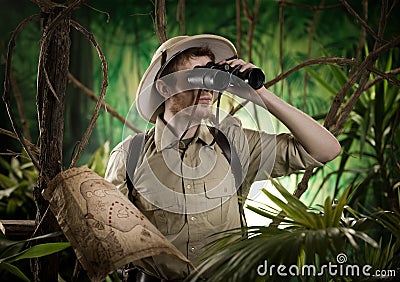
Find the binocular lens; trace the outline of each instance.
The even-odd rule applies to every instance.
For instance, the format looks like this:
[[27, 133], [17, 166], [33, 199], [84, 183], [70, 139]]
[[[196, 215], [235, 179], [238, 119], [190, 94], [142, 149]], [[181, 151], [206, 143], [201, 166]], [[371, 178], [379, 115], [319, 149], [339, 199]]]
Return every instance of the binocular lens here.
[[244, 75], [243, 74], [244, 80], [245, 82], [249, 84], [252, 88], [256, 90], [262, 87], [264, 83], [265, 77], [265, 76], [262, 70], [257, 68], [252, 68], [254, 69], [249, 69], [244, 72], [244, 73], [248, 71], [248, 74]]

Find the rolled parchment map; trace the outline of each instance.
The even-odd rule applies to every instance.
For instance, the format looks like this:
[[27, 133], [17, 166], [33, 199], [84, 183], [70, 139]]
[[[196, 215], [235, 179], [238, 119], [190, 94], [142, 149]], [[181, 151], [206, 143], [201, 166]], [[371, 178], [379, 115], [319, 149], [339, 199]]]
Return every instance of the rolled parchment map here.
[[190, 264], [189, 260], [170, 243], [150, 222], [115, 186], [84, 166], [67, 170], [56, 176], [49, 184], [43, 193], [44, 198], [49, 201], [51, 211], [52, 211], [75, 252], [82, 266], [86, 271], [92, 282], [103, 281], [107, 275], [125, 264], [147, 257], [157, 255], [162, 253], [172, 255], [185, 262]]

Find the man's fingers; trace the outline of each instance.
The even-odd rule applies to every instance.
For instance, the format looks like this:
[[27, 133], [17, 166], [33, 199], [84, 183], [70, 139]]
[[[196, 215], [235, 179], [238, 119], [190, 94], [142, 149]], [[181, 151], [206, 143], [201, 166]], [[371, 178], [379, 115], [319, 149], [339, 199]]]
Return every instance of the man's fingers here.
[[248, 63], [241, 59], [232, 59], [234, 60], [222, 61], [218, 64], [222, 64], [226, 63], [230, 65], [231, 67], [235, 67], [239, 65], [241, 66], [240, 71], [241, 72], [245, 71], [246, 69], [255, 68], [256, 66], [250, 63]]

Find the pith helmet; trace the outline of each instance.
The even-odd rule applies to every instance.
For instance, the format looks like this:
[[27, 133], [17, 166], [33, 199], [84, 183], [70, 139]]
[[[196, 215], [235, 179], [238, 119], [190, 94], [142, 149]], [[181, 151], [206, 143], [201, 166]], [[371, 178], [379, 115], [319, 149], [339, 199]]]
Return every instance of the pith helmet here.
[[162, 63], [167, 64], [174, 55], [189, 48], [196, 47], [203, 47], [207, 46], [214, 53], [216, 62], [218, 62], [238, 55], [236, 49], [230, 41], [223, 37], [210, 34], [201, 34], [203, 35], [185, 36], [180, 36], [172, 38], [163, 43], [155, 52], [149, 66], [145, 72], [139, 84], [136, 95], [136, 104], [139, 114], [146, 120], [154, 123], [159, 114], [165, 110], [163, 105], [164, 99], [151, 85], [154, 83], [155, 77], [162, 66]]

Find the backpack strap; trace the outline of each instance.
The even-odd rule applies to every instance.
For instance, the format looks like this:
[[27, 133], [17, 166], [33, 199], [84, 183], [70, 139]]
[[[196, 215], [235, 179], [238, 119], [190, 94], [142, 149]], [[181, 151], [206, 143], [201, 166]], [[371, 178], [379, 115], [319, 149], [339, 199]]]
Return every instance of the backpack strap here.
[[235, 182], [235, 186], [238, 190], [241, 186], [242, 180], [242, 169], [240, 161], [236, 150], [234, 146], [230, 144], [230, 143], [227, 138], [220, 130], [213, 128], [209, 128], [211, 132], [211, 129], [215, 131], [215, 133], [212, 133], [214, 137], [216, 142], [221, 149], [230, 166], [231, 166], [232, 172], [234, 174]]
[[126, 178], [128, 190], [128, 197], [131, 202], [133, 202], [133, 200], [132, 193], [134, 188], [133, 185], [133, 179], [137, 164], [143, 150], [146, 134], [144, 133], [137, 133], [132, 139], [129, 146], [128, 154], [126, 162]]
[[244, 206], [240, 197], [244, 196], [243, 195], [242, 184], [243, 179], [241, 163], [238, 155], [236, 149], [233, 144], [231, 145], [227, 137], [221, 131], [214, 127], [209, 127], [210, 132], [214, 137], [217, 144], [221, 149], [228, 162], [231, 167], [235, 180], [235, 186], [237, 190], [237, 194], [239, 197], [238, 201], [240, 217], [241, 227], [244, 228], [247, 224], [244, 211]]

